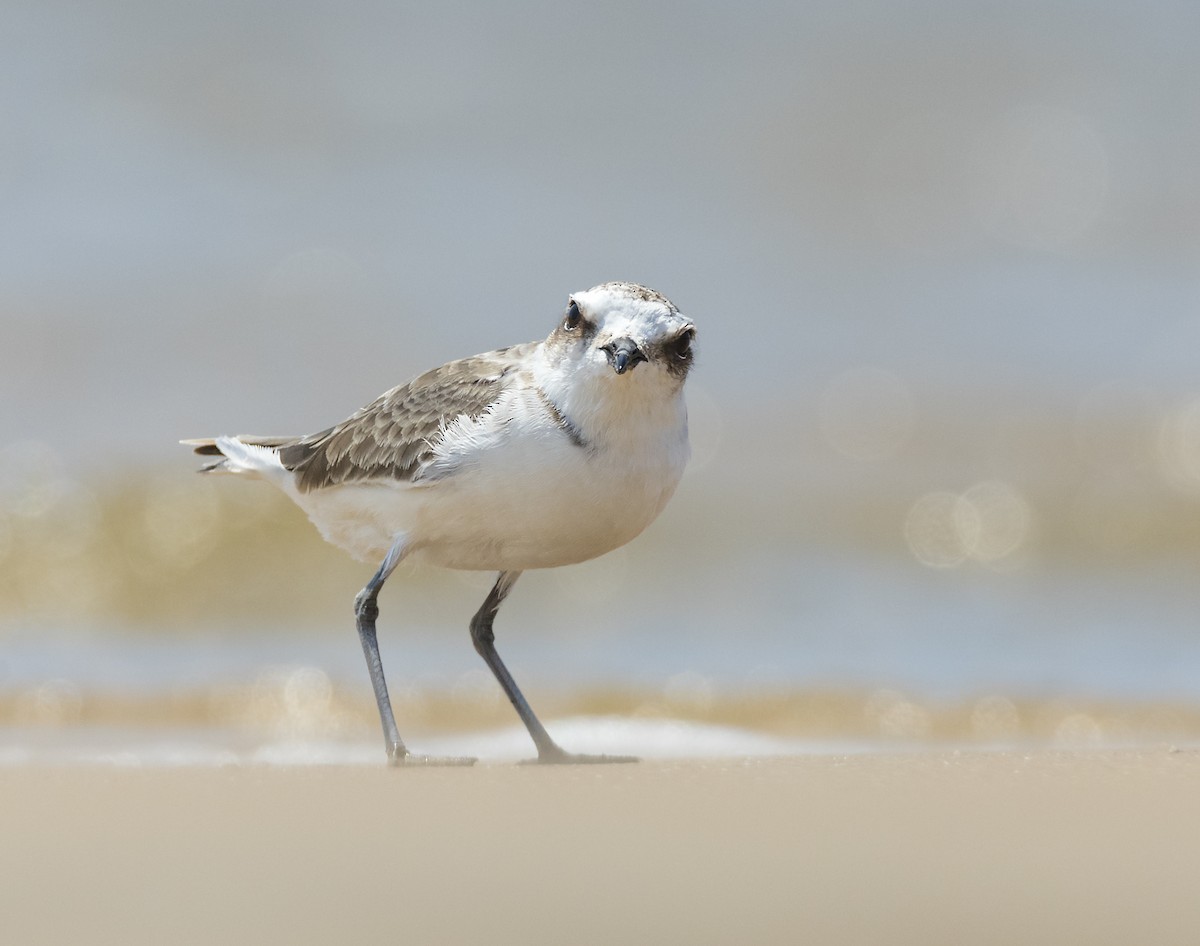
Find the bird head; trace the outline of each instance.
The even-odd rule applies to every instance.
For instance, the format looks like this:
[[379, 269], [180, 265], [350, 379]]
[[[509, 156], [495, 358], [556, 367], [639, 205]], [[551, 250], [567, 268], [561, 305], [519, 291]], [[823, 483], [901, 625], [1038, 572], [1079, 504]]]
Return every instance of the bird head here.
[[571, 295], [562, 319], [545, 342], [546, 356], [556, 368], [616, 384], [649, 384], [677, 389], [684, 383], [693, 363], [694, 324], [660, 293], [633, 283], [610, 282]]

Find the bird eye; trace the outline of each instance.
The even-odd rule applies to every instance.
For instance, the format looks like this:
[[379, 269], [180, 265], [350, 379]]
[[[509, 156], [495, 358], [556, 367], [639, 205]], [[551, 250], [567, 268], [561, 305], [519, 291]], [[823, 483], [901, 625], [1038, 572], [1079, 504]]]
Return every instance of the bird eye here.
[[582, 319], [582, 315], [578, 305], [574, 299], [571, 299], [568, 306], [565, 319], [563, 324], [565, 329], [569, 331], [573, 330], [578, 327]]
[[695, 330], [692, 328], [688, 328], [677, 338], [674, 344], [674, 354], [677, 359], [684, 360], [691, 356], [691, 346], [695, 336]]

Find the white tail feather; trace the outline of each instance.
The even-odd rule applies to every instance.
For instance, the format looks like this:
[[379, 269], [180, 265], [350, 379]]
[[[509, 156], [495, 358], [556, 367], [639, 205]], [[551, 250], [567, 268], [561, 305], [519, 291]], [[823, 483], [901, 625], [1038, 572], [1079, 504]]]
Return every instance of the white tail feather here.
[[236, 437], [223, 436], [215, 438], [214, 443], [224, 455], [224, 461], [212, 468], [212, 472], [222, 472], [252, 476], [272, 481], [282, 487], [290, 473], [283, 467], [276, 449], [268, 447], [245, 443]]

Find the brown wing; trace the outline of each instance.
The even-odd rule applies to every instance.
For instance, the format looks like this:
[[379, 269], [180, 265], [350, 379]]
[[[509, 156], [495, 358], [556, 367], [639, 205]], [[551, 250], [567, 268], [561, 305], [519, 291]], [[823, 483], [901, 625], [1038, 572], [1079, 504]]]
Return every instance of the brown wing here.
[[284, 467], [297, 473], [297, 487], [303, 492], [345, 483], [380, 478], [410, 480], [430, 456], [442, 425], [464, 414], [473, 419], [494, 403], [519, 368], [520, 361], [539, 344], [533, 342], [448, 363], [384, 394], [340, 424], [279, 447], [279, 455]]

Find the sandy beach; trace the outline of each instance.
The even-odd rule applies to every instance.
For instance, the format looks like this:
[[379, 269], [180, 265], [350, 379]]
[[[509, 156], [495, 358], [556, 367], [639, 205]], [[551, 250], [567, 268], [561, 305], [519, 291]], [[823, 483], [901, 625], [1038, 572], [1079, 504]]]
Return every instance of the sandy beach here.
[[363, 767], [122, 768], [99, 766], [31, 766], [0, 769], [0, 914], [11, 943], [638, 943], [1163, 944], [1200, 942], [1200, 905], [1194, 890], [1200, 871], [1200, 753], [1164, 750], [830, 756], [549, 768], [502, 765], [415, 770]]

